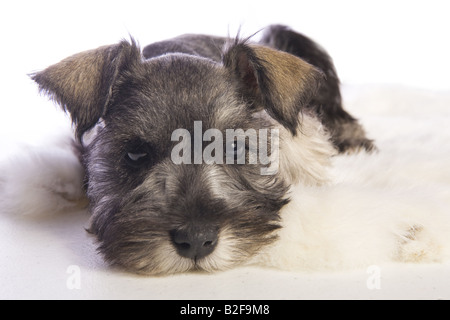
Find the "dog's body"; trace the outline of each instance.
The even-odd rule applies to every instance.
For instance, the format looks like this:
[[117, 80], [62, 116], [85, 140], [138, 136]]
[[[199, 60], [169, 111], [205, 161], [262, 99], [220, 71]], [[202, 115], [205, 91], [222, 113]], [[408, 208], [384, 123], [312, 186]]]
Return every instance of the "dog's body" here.
[[[100, 250], [108, 261], [131, 271], [147, 274], [164, 274], [197, 269], [211, 271], [224, 269], [247, 262], [271, 246], [280, 235], [284, 210], [292, 213], [301, 200], [289, 190], [301, 190], [301, 186], [319, 186], [327, 182], [330, 160], [337, 152], [372, 151], [374, 146], [356, 120], [342, 108], [338, 77], [328, 54], [311, 40], [282, 26], [270, 27], [259, 43], [214, 37], [187, 35], [147, 46], [142, 53], [132, 40], [75, 55], [31, 77], [71, 115], [80, 145], [80, 157], [86, 172], [85, 185], [92, 215], [91, 232], [97, 236]], [[214, 141], [206, 132], [224, 132], [228, 129], [242, 129], [244, 133], [256, 131], [260, 140], [263, 130], [275, 130], [279, 134], [270, 138], [271, 150], [279, 150], [276, 170], [269, 174], [261, 174], [268, 163], [256, 162], [249, 164], [251, 158], [260, 155], [261, 144], [255, 150], [247, 141], [241, 150], [235, 139], [225, 142], [222, 149], [216, 144], [213, 152], [216, 162], [201, 161], [210, 145], [193, 142], [197, 137], [202, 141]], [[245, 165], [218, 161], [222, 157], [235, 159], [244, 154]], [[178, 147], [184, 152], [174, 152], [192, 163], [175, 163], [173, 149]], [[174, 139], [174, 132], [181, 129], [185, 135]], [[95, 132], [89, 143], [86, 138], [89, 132]], [[217, 154], [226, 149], [225, 156]], [[186, 157], [186, 150], [194, 154]]]

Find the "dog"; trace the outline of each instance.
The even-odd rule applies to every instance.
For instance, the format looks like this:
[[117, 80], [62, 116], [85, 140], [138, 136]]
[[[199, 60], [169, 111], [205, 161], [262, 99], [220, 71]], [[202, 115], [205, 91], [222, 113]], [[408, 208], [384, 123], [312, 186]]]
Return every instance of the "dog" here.
[[[76, 54], [31, 76], [40, 89], [70, 114], [75, 131], [76, 148], [84, 171], [84, 186], [92, 216], [89, 231], [97, 237], [99, 251], [109, 263], [131, 272], [149, 275], [171, 274], [194, 270], [217, 271], [244, 264], [275, 243], [282, 228], [283, 211], [291, 201], [291, 190], [296, 186], [319, 186], [327, 183], [330, 161], [337, 153], [372, 152], [377, 149], [357, 120], [343, 109], [337, 72], [328, 53], [311, 39], [284, 26], [276, 25], [267, 28], [259, 41], [199, 35], [186, 35], [148, 45], [142, 51], [134, 39]], [[268, 161], [262, 161], [262, 150], [266, 153]]]

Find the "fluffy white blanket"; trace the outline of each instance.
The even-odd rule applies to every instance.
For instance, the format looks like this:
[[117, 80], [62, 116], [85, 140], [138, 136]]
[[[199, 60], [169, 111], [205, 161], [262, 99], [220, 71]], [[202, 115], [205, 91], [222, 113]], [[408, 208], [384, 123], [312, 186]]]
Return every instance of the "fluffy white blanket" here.
[[421, 262], [439, 262], [450, 258], [450, 95], [401, 87], [346, 87], [344, 93], [347, 109], [361, 120], [371, 138], [375, 139], [380, 152], [373, 154], [342, 155], [335, 158], [332, 171], [333, 181], [329, 186], [315, 188], [295, 187], [292, 192], [293, 200], [283, 215], [284, 226], [279, 243], [259, 257], [259, 261], [280, 268], [294, 270], [316, 270], [364, 267], [388, 261]]

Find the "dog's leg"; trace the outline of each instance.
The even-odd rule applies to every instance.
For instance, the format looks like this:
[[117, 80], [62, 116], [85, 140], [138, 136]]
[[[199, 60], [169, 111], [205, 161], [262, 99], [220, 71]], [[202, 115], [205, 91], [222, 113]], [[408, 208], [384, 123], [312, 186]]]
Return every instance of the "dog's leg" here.
[[364, 149], [371, 152], [375, 147], [372, 140], [367, 139], [364, 130], [357, 120], [343, 109], [338, 76], [331, 58], [324, 49], [310, 39], [283, 26], [276, 25], [268, 28], [260, 42], [279, 50], [287, 52], [301, 58], [307, 62], [315, 66], [324, 72], [326, 79], [322, 84], [318, 92], [309, 105], [319, 116], [322, 122], [330, 133], [333, 142], [340, 152], [349, 152]]

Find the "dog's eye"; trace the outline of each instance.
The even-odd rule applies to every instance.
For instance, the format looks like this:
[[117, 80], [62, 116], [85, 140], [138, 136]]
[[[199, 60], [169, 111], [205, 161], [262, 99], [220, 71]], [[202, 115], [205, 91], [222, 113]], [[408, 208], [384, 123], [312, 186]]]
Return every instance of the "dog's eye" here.
[[[245, 153], [246, 147], [244, 142], [237, 140], [235, 140], [226, 144], [226, 155], [227, 159], [230, 159], [234, 160], [233, 162], [237, 160], [237, 163], [245, 163]], [[226, 162], [229, 163], [229, 161]]]
[[127, 155], [128, 159], [134, 162], [136, 162], [145, 158], [146, 156], [147, 158], [147, 153], [127, 153]]
[[152, 164], [153, 159], [152, 155], [153, 153], [151, 144], [147, 142], [143, 141], [139, 139], [134, 139], [136, 140], [131, 140], [127, 142], [127, 149], [123, 151], [125, 151], [124, 158], [125, 164], [129, 167], [136, 168], [140, 168], [144, 166], [148, 166]]
[[126, 154], [125, 159], [126, 164], [130, 167], [135, 168], [139, 168], [148, 163], [149, 159], [148, 153], [142, 152], [130, 152]]
[[144, 144], [140, 144], [139, 146], [131, 148], [124, 156], [126, 164], [131, 167], [138, 168], [142, 167], [144, 165], [149, 164], [152, 159], [151, 159], [150, 155], [149, 146], [148, 146]]

